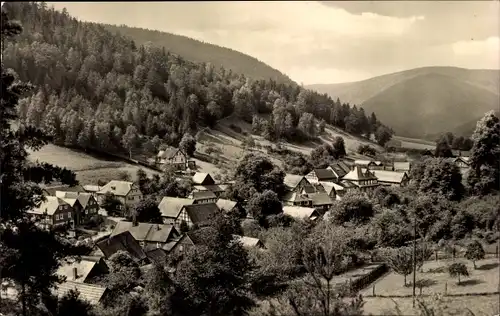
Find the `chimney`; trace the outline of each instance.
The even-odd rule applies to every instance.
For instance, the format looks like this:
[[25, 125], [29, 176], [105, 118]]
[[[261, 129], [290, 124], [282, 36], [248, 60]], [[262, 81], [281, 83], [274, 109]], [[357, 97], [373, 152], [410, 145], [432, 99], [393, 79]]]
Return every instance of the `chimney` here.
[[133, 226], [138, 226], [138, 224], [136, 216], [136, 212], [134, 211], [133, 210], [132, 219]]
[[158, 231], [162, 229], [160, 227], [157, 223], [156, 227]]
[[77, 267], [74, 267], [73, 270], [73, 280], [76, 280], [78, 277], [77, 271]]

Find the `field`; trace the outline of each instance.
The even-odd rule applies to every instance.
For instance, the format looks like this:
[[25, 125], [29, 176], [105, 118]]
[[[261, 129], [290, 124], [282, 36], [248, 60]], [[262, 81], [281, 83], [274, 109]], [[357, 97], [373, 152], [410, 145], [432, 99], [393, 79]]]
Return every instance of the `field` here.
[[401, 142], [401, 146], [402, 148], [411, 149], [417, 149], [421, 150], [424, 149], [428, 149], [432, 151], [435, 149], [435, 142], [430, 141], [421, 139], [404, 137], [398, 136], [394, 136], [393, 139]]
[[[451, 278], [446, 270], [446, 266], [452, 262], [452, 260], [429, 261], [424, 264], [423, 271], [416, 274], [417, 282], [422, 285], [422, 294], [426, 301], [436, 295], [441, 295], [446, 293], [453, 296], [446, 296], [447, 300], [453, 301], [454, 308], [458, 303], [468, 307], [477, 315], [484, 313], [491, 315], [498, 312], [498, 294], [499, 266], [497, 258], [489, 258], [476, 263], [478, 269], [474, 270], [471, 262], [464, 259], [456, 259], [457, 262], [462, 262], [466, 264], [468, 268], [470, 276], [461, 278], [461, 284], [458, 286], [456, 278]], [[372, 297], [373, 285], [365, 289], [362, 293], [366, 300], [365, 311], [368, 313], [379, 314], [383, 314], [386, 309], [394, 308], [395, 304], [391, 299], [397, 301], [401, 308], [406, 314], [411, 312], [411, 302], [412, 286], [403, 286], [404, 280], [403, 276], [391, 272], [374, 284], [375, 288], [375, 295], [384, 297]], [[408, 284], [411, 284], [411, 274], [407, 279]], [[417, 295], [421, 291], [417, 285]], [[476, 296], [479, 294], [489, 294], [485, 295]]]

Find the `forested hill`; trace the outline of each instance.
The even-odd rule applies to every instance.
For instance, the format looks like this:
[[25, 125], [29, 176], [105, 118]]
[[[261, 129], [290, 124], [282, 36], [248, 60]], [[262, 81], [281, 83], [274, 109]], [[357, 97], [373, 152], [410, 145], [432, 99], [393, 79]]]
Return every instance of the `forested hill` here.
[[263, 80], [271, 79], [281, 83], [292, 83], [293, 81], [286, 75], [253, 57], [231, 49], [200, 41], [184, 36], [153, 30], [131, 27], [124, 25], [110, 25], [104, 24], [104, 27], [114, 33], [119, 33], [130, 37], [139, 45], [150, 43], [159, 47], [164, 47], [167, 51], [181, 56], [189, 61], [210, 63], [216, 68], [223, 67], [256, 80], [265, 79]]
[[23, 33], [12, 42], [6, 43], [3, 54], [4, 67], [13, 69], [22, 81], [31, 82], [39, 89], [32, 97], [20, 101], [19, 108], [20, 118], [28, 124], [39, 127], [53, 135], [55, 144], [101, 149], [108, 151], [120, 151], [124, 149], [125, 138], [136, 135], [146, 138], [141, 142], [134, 141], [134, 145], [145, 144], [157, 135], [170, 145], [177, 146], [183, 134], [193, 133], [201, 127], [211, 126], [220, 118], [231, 116], [251, 123], [255, 114], [271, 114], [267, 126], [268, 135], [294, 137], [296, 130], [312, 131], [310, 123], [313, 116], [358, 135], [368, 134], [376, 128], [384, 127], [373, 115], [367, 117], [362, 109], [350, 106], [294, 84], [284, 84], [271, 80], [250, 80], [229, 70], [202, 63], [190, 62], [159, 47], [138, 45], [127, 37], [110, 32], [102, 25], [77, 21], [65, 11], [61, 12], [33, 2], [13, 3], [8, 2], [3, 8], [11, 18], [20, 21], [24, 29]]

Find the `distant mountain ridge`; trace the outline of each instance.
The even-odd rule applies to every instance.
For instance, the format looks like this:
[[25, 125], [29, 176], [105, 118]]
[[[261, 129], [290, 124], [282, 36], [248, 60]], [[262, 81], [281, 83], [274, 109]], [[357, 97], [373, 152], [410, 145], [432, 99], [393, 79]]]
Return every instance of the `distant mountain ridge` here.
[[322, 93], [327, 93], [333, 98], [339, 98], [348, 102], [360, 105], [368, 112], [375, 112], [378, 118], [385, 122], [395, 130], [398, 135], [417, 138], [433, 137], [438, 134], [449, 131], [459, 134], [469, 135], [471, 127], [486, 111], [498, 109], [500, 100], [500, 71], [484, 69], [467, 69], [452, 67], [424, 67], [380, 76], [357, 82], [334, 84], [315, 84], [306, 87]]
[[119, 25], [100, 24], [106, 29], [114, 33], [118, 33], [131, 38], [139, 45], [149, 42], [158, 47], [162, 47], [174, 54], [181, 56], [185, 59], [194, 62], [201, 62], [210, 63], [217, 68], [221, 66], [234, 72], [258, 80], [262, 79], [266, 80], [271, 79], [281, 83], [291, 83], [294, 81], [278, 70], [253, 57], [231, 49], [213, 44], [204, 42], [184, 36], [160, 31]]

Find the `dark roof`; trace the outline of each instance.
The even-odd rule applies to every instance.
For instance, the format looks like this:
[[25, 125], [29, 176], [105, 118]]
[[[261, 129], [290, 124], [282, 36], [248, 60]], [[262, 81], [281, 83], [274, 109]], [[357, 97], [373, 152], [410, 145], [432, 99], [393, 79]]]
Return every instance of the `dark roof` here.
[[314, 169], [315, 174], [319, 181], [324, 180], [331, 179], [335, 179], [337, 178], [333, 172], [331, 170], [327, 169]]
[[126, 231], [131, 233], [134, 238], [138, 241], [156, 242], [165, 243], [174, 236], [178, 235], [177, 230], [171, 225], [160, 224], [144, 223], [138, 223], [135, 227], [133, 222], [119, 221], [112, 232], [110, 238]]
[[332, 205], [333, 203], [330, 197], [327, 193], [320, 193], [322, 192], [318, 193], [310, 194], [309, 196], [311, 199], [313, 203], [313, 206]]
[[200, 204], [186, 205], [183, 207], [186, 211], [191, 220], [194, 224], [205, 222], [219, 211], [219, 209], [215, 203], [203, 203], [205, 204]]
[[191, 191], [190, 197], [195, 200], [206, 199], [215, 199], [217, 198], [214, 192], [210, 191], [193, 191], [192, 193]]
[[343, 177], [344, 176], [350, 171], [348, 166], [340, 163], [341, 162], [336, 162], [332, 164], [331, 163], [330, 167], [339, 178]]
[[209, 229], [213, 229], [210, 227], [203, 227], [187, 233], [186, 232], [186, 236], [192, 241], [194, 245], [199, 245], [204, 243], [205, 239], [205, 234]]
[[159, 248], [155, 248], [146, 252], [147, 257], [151, 260], [158, 263], [163, 263], [165, 262], [167, 257], [167, 253], [163, 249]]
[[214, 185], [215, 183], [214, 179], [212, 177], [209, 173], [202, 173], [198, 172], [194, 174], [192, 178], [193, 183], [197, 185]]
[[134, 259], [138, 260], [142, 260], [146, 258], [146, 255], [141, 247], [137, 241], [130, 232], [126, 231], [106, 239], [97, 243], [97, 247], [101, 250], [105, 257], [108, 258], [120, 250], [128, 252]]

